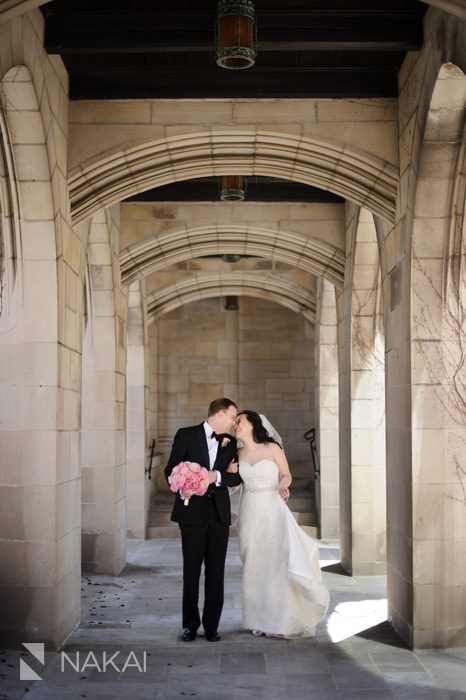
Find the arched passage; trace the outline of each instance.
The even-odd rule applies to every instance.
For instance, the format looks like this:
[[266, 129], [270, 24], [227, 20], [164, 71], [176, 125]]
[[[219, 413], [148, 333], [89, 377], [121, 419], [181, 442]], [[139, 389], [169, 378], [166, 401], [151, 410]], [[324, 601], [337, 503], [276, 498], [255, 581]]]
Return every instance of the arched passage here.
[[191, 229], [175, 228], [156, 237], [151, 237], [124, 250], [120, 256], [122, 283], [128, 284], [138, 277], [145, 276], [179, 262], [201, 256], [227, 253], [243, 255], [256, 255], [292, 265], [327, 279], [334, 284], [341, 287], [343, 282], [344, 268], [344, 256], [342, 251], [322, 241], [294, 232], [237, 225], [226, 225], [222, 225], [199, 227]]
[[88, 217], [96, 210], [122, 200], [134, 194], [172, 182], [206, 176], [233, 174], [274, 176], [313, 185], [336, 193], [390, 220], [395, 218], [395, 204], [398, 182], [398, 170], [394, 165], [378, 157], [336, 141], [314, 139], [252, 128], [248, 129], [214, 129], [179, 135], [117, 150], [107, 156], [80, 167], [70, 174], [69, 185], [73, 220], [76, 223]]
[[156, 317], [173, 310], [187, 303], [204, 299], [230, 295], [247, 296], [270, 300], [301, 314], [305, 318], [314, 324], [315, 318], [315, 298], [310, 292], [299, 285], [284, 279], [280, 279], [275, 276], [249, 272], [222, 273], [197, 275], [186, 280], [158, 290], [149, 295], [146, 299], [148, 315], [152, 317]]
[[[157, 445], [165, 460], [177, 429], [203, 416], [212, 396], [230, 396], [243, 408], [259, 409], [268, 415], [285, 440], [294, 478], [309, 481], [311, 474], [309, 446], [303, 439], [303, 433], [313, 425], [314, 417], [314, 342], [314, 324], [300, 313], [285, 306], [276, 299], [251, 296], [251, 289], [242, 288], [237, 310], [227, 310], [221, 297], [223, 289], [217, 289], [214, 296], [190, 299], [170, 311], [155, 316], [149, 327], [152, 369], [151, 390], [156, 398], [154, 404]], [[161, 488], [166, 488], [166, 481], [157, 480]]]

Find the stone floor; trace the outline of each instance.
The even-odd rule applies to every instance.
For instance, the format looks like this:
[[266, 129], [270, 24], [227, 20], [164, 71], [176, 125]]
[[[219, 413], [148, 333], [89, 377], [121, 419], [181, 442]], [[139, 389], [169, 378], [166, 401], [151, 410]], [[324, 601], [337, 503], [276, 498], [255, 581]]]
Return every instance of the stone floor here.
[[[117, 578], [96, 575], [83, 577], [82, 590], [83, 601], [82, 623], [65, 644], [66, 659], [58, 652], [46, 652], [44, 667], [26, 651], [6, 650], [0, 652], [0, 698], [39, 700], [73, 700], [81, 698], [113, 700], [128, 698], [134, 700], [196, 698], [200, 700], [247, 700], [261, 698], [269, 700], [297, 700], [303, 698], [320, 700], [466, 700], [466, 649], [413, 652], [408, 650], [386, 622], [385, 577], [362, 577], [356, 579], [346, 575], [338, 563], [337, 550], [331, 543], [321, 543], [321, 560], [325, 581], [333, 594], [329, 614], [319, 627], [316, 638], [298, 641], [255, 638], [241, 627], [240, 563], [237, 539], [230, 540], [226, 577], [226, 598], [221, 627], [221, 643], [209, 643], [201, 637], [189, 645], [180, 641], [181, 552], [179, 540], [129, 541], [128, 546], [128, 564]], [[32, 681], [19, 681], [19, 655], [44, 679]], [[103, 671], [104, 650], [108, 660], [116, 651], [120, 652]]]

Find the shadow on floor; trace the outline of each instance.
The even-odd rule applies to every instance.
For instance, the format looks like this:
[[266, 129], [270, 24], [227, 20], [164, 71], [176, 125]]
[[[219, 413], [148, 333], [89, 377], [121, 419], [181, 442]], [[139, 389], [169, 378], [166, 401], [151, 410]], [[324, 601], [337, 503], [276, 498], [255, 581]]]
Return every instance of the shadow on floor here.
[[404, 649], [409, 649], [408, 645], [405, 642], [397, 633], [396, 631], [388, 621], [384, 621], [370, 628], [360, 632], [355, 636], [369, 641], [373, 641], [381, 644], [390, 645], [388, 646]]
[[348, 571], [346, 571], [340, 562], [337, 562], [321, 567], [322, 572], [326, 572], [344, 576], [351, 576]]

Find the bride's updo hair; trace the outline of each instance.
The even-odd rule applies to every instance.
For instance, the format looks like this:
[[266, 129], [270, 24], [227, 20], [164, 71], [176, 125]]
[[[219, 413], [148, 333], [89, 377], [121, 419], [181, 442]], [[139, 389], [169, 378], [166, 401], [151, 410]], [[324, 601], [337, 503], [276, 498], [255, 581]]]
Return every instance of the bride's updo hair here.
[[260, 416], [257, 412], [250, 410], [244, 410], [237, 414], [239, 415], [245, 415], [247, 419], [252, 426], [252, 434], [254, 442], [263, 444], [264, 443], [271, 443], [278, 444], [270, 435], [262, 423]]

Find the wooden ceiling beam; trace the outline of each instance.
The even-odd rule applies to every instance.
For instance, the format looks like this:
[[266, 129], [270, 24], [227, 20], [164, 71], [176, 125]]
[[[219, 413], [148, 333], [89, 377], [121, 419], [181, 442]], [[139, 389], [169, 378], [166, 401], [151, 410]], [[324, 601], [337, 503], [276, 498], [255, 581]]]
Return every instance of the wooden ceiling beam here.
[[[115, 31], [103, 28], [96, 33], [92, 30], [77, 32], [73, 30], [53, 29], [46, 25], [44, 45], [48, 53], [64, 55], [80, 54], [145, 53], [191, 53], [212, 51], [214, 47], [214, 32], [197, 32], [195, 37], [191, 31], [173, 30], [168, 37], [166, 32], [145, 29], [133, 33], [127, 30]], [[306, 29], [262, 31], [257, 43], [257, 52], [316, 51], [416, 51], [422, 46], [422, 30], [418, 25], [408, 26], [389, 26], [385, 23], [373, 30], [363, 29], [328, 30]]]
[[71, 100], [86, 99], [169, 99], [184, 98], [188, 99], [205, 98], [286, 98], [348, 98], [393, 97], [397, 96], [397, 79], [394, 71], [368, 69], [363, 71], [347, 71], [331, 70], [314, 72], [306, 78], [306, 74], [298, 73], [291, 69], [283, 72], [250, 73], [246, 76], [245, 71], [241, 71], [241, 78], [236, 74], [225, 79], [225, 72], [189, 74], [189, 81], [179, 73], [179, 80], [175, 80], [172, 73], [164, 74], [156, 70], [150, 75], [146, 73], [138, 75], [137, 70], [125, 75], [104, 73], [100, 78], [98, 72], [91, 75], [71, 74], [70, 94]]
[[[74, 0], [61, 0], [47, 5], [42, 9], [46, 18], [45, 47], [51, 53], [66, 54], [70, 53], [159, 52], [195, 52], [212, 50], [215, 38], [215, 2], [206, 5], [192, 3], [184, 4], [175, 0], [161, 8], [157, 2], [139, 4], [134, 10], [130, 3], [85, 3]], [[407, 0], [403, 3], [389, 2], [341, 2], [320, 3], [296, 2], [287, 2], [286, 9], [270, 7], [270, 2], [264, 2], [264, 8], [257, 4], [258, 51], [319, 50], [381, 50], [407, 51], [419, 49], [422, 43], [422, 16], [425, 9], [420, 3]]]

